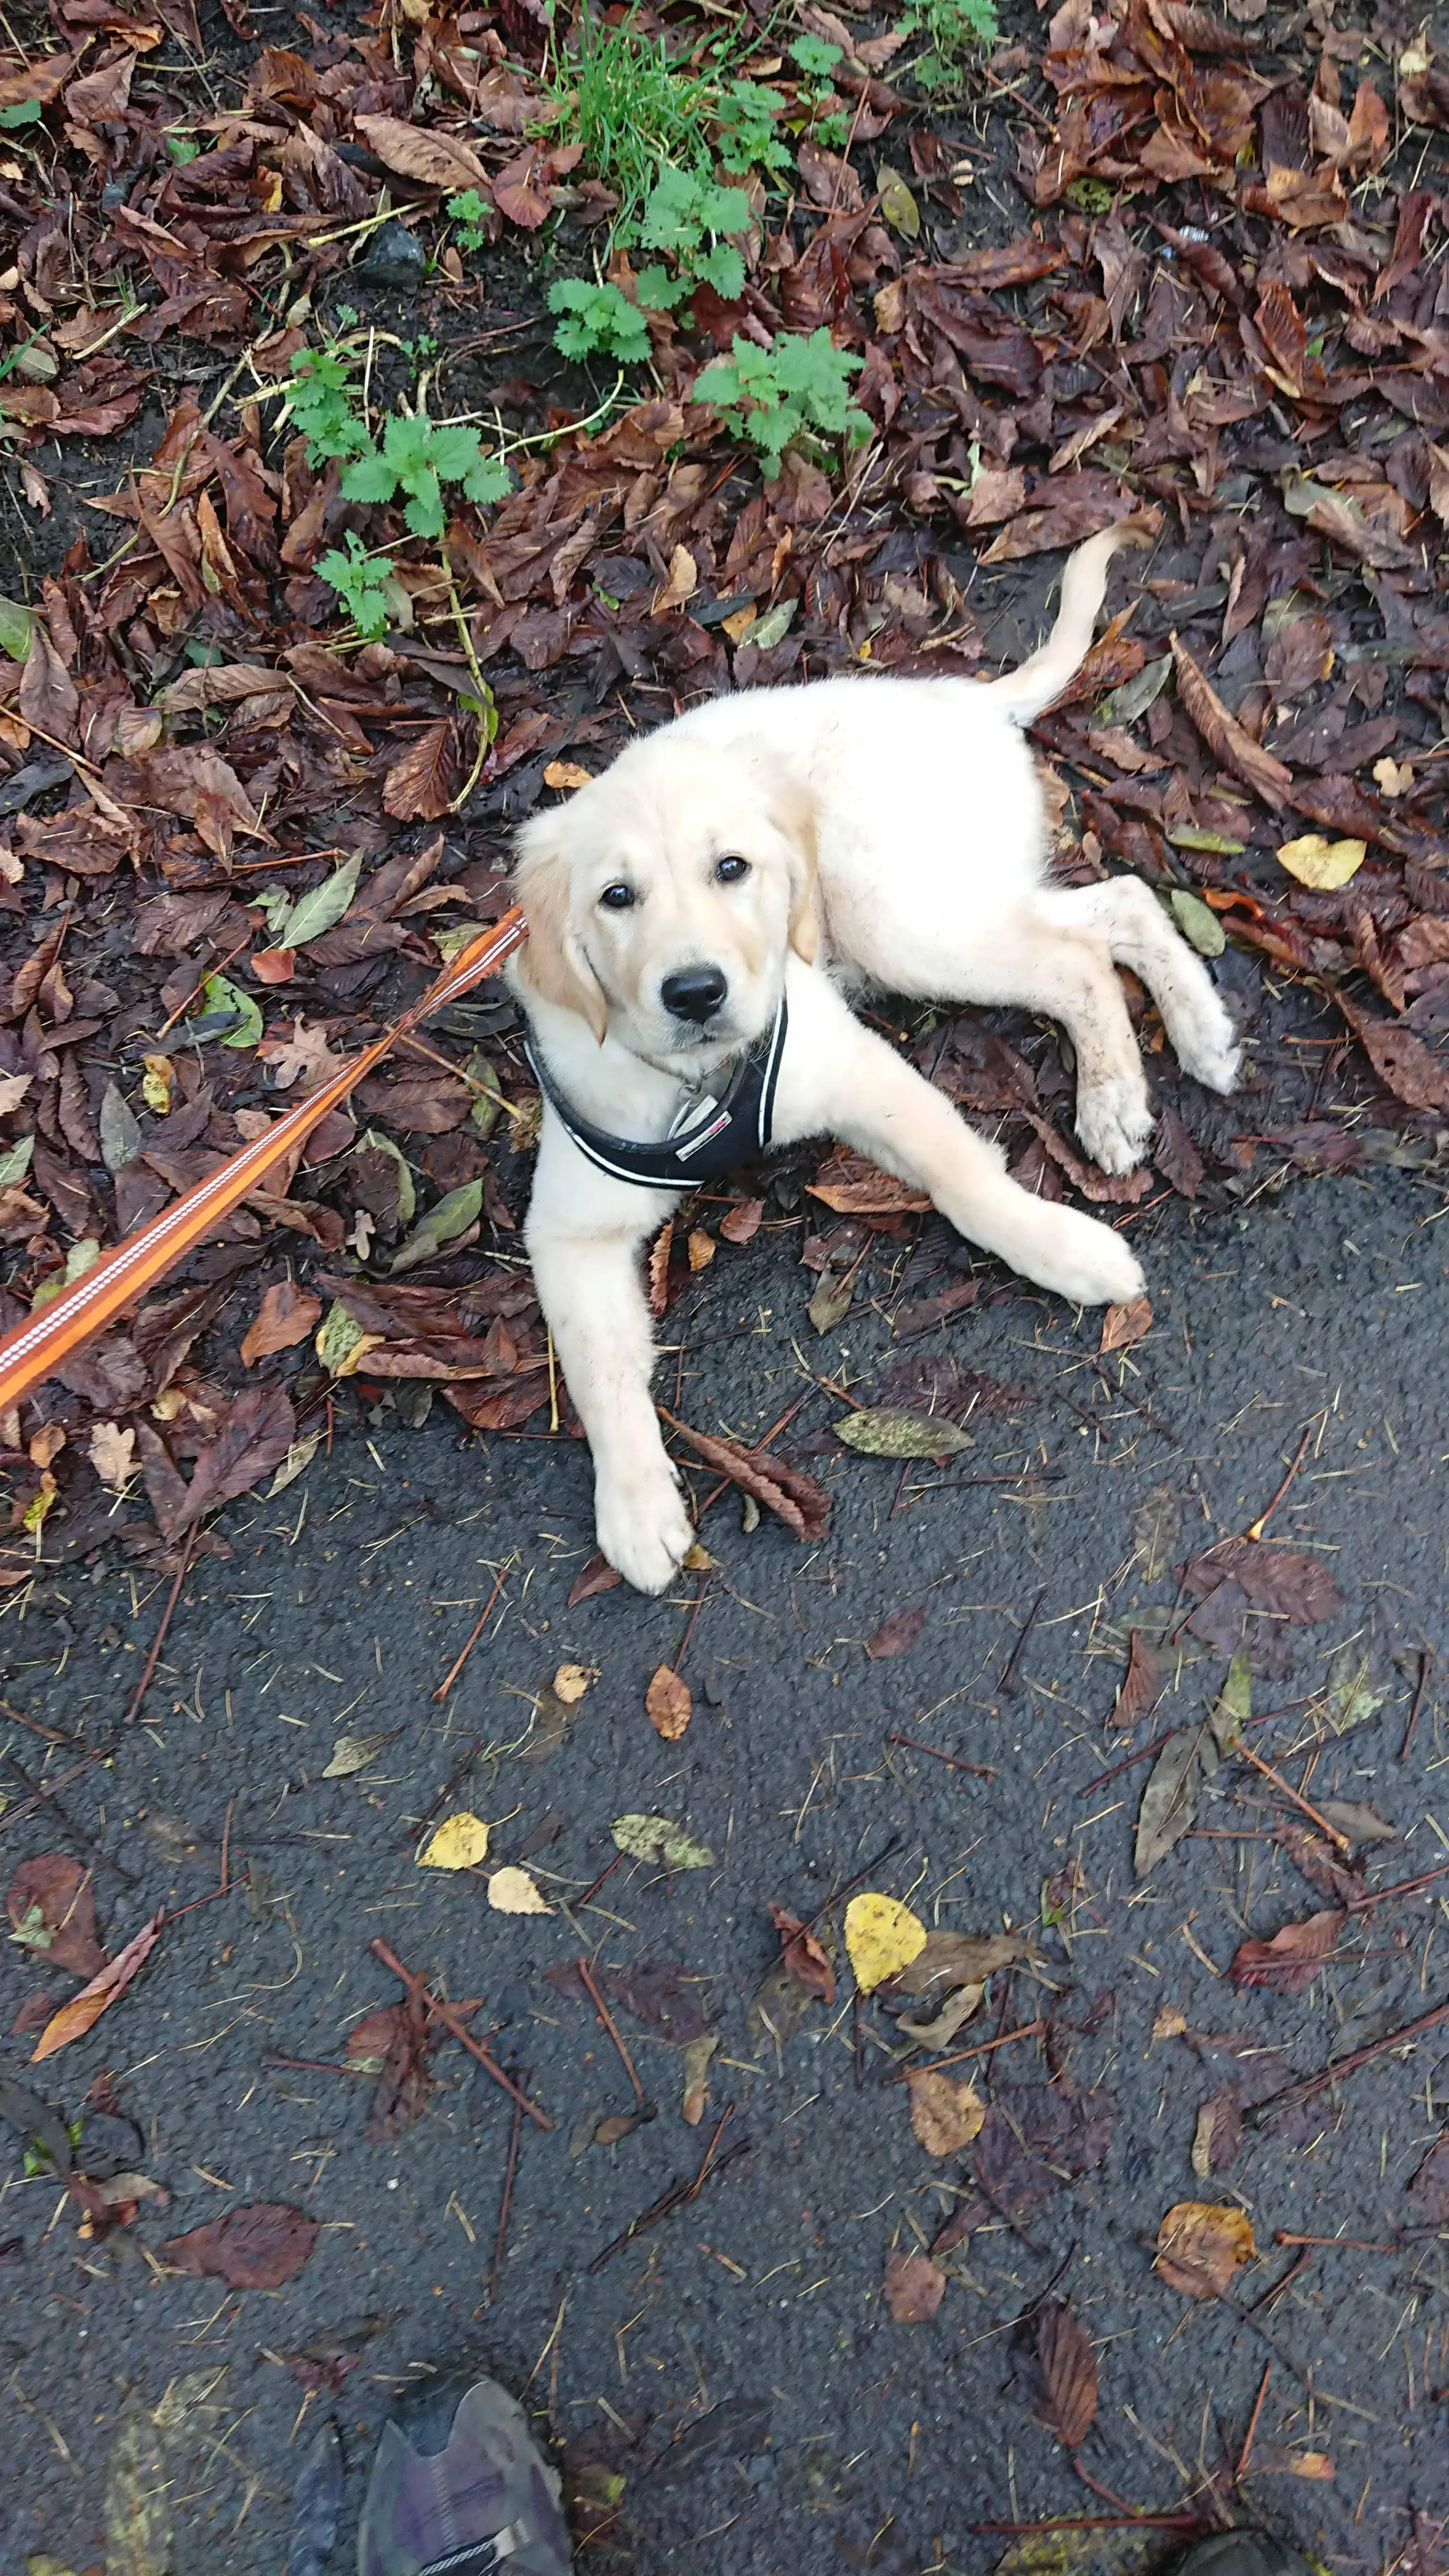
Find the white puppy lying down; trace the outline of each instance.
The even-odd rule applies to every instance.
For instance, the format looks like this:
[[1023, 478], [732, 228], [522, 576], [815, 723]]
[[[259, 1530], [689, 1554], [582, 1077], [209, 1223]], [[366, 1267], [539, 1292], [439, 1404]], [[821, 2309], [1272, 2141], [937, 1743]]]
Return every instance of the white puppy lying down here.
[[[526, 1236], [543, 1311], [594, 1456], [598, 1542], [609, 1562], [645, 1593], [665, 1589], [693, 1540], [690, 1520], [650, 1402], [651, 1330], [641, 1277], [640, 1249], [685, 1192], [758, 1149], [827, 1134], [926, 1192], [960, 1232], [1036, 1282], [1082, 1304], [1131, 1300], [1144, 1283], [1128, 1244], [1108, 1226], [1025, 1192], [1006, 1176], [1003, 1155], [849, 1009], [841, 987], [862, 982], [929, 1000], [1027, 1006], [1063, 1023], [1077, 1055], [1077, 1133], [1101, 1167], [1120, 1174], [1139, 1162], [1152, 1122], [1143, 1072], [1114, 963], [1127, 963], [1151, 990], [1183, 1069], [1218, 1092], [1232, 1089], [1239, 1061], [1231, 1021], [1204, 967], [1139, 880], [1124, 876], [1076, 890], [1050, 886], [1040, 788], [1020, 728], [1062, 691], [1088, 648], [1118, 530], [1086, 542], [1066, 563], [1060, 613], [1047, 645], [1006, 679], [851, 677], [716, 698], [629, 747], [603, 776], [522, 830], [516, 885], [531, 933], [512, 970], [545, 1096], [542, 1139]], [[744, 1068], [732, 1126], [714, 1108]], [[639, 1140], [652, 1181], [638, 1177], [620, 1140]]]

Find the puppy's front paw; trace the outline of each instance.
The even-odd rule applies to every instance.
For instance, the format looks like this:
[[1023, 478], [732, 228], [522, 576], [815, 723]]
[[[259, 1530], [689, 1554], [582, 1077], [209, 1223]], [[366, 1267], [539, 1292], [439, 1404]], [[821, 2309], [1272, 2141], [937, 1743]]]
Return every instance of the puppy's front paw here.
[[600, 1471], [596, 1483], [596, 1526], [600, 1551], [629, 1584], [644, 1594], [658, 1594], [669, 1588], [696, 1536], [674, 1473], [662, 1450], [656, 1463], [625, 1475]]
[[1068, 1208], [1041, 1211], [1046, 1219], [1031, 1249], [1029, 1276], [1078, 1305], [1127, 1304], [1144, 1292], [1145, 1280], [1141, 1267], [1121, 1236], [1108, 1226]]
[[1077, 1111], [1077, 1133], [1088, 1155], [1107, 1174], [1127, 1174], [1141, 1164], [1154, 1121], [1143, 1083], [1123, 1075], [1080, 1090]]

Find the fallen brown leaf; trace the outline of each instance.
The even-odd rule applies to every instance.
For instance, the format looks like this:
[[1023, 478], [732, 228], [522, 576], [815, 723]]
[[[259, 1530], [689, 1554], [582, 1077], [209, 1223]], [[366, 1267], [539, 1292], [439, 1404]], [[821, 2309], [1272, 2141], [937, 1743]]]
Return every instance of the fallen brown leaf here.
[[976, 2138], [983, 2124], [986, 2107], [969, 2083], [956, 2082], [941, 2073], [911, 2068], [908, 2072], [911, 2126], [921, 2145], [933, 2156], [946, 2157], [959, 2152]]
[[897, 2249], [888, 2255], [884, 2283], [885, 2303], [890, 2316], [896, 2322], [925, 2322], [934, 2317], [945, 2293], [948, 2277], [937, 2265], [918, 2252], [906, 2253]]
[[1234, 2206], [1187, 2202], [1173, 2206], [1164, 2217], [1158, 2233], [1155, 2267], [1170, 2286], [1193, 2298], [1220, 2296], [1229, 2288], [1240, 2265], [1256, 2255], [1251, 2223], [1243, 2210]]
[[659, 1736], [669, 1743], [680, 1740], [689, 1726], [692, 1713], [692, 1698], [689, 1688], [676, 1671], [662, 1664], [653, 1675], [646, 1691], [646, 1711]]
[[88, 2031], [128, 1987], [159, 1938], [167, 1916], [163, 1907], [135, 1937], [46, 2023], [31, 2057], [32, 2064], [51, 2056]]
[[160, 2258], [173, 2269], [189, 2276], [218, 2278], [234, 2289], [276, 2289], [292, 2279], [309, 2259], [322, 2224], [286, 2204], [264, 2203], [241, 2206], [161, 2246]]

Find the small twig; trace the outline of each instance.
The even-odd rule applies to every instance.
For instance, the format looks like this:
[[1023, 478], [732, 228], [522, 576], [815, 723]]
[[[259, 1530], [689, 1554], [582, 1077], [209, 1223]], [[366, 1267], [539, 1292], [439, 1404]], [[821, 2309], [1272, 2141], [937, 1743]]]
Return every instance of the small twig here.
[[[1170, 1729], [1160, 1734], [1145, 1745], [1091, 1780], [1077, 1793], [1079, 1797], [1085, 1797], [1164, 1749], [1174, 1731]], [[1257, 1727], [1308, 1703], [1300, 1699], [1250, 1718], [1244, 1723]]]
[[1334, 2247], [1385, 2254], [1398, 2252], [1400, 2248], [1394, 2243], [1372, 2243], [1335, 2237], [1314, 2236], [1275, 2230], [1275, 2242], [1280, 2246]]
[[1248, 2470], [1255, 2437], [1270, 2380], [1272, 2363], [1265, 2363], [1262, 2376], [1234, 2474], [1234, 2483], [1241, 2486]]
[[716, 2162], [715, 2147], [733, 2106], [728, 2104], [713, 2133], [698, 2171], [693, 2178], [680, 2178], [595, 2256], [587, 2268], [591, 2274], [600, 2270], [617, 2250], [658, 2224], [676, 2208], [694, 2200], [711, 2174], [718, 2174], [750, 2148], [749, 2137], [739, 2138]]
[[625, 1855], [622, 1850], [617, 1853], [583, 1895], [571, 1901], [574, 1910], [580, 1910], [591, 1902], [612, 1872], [619, 1866]]
[[997, 1773], [989, 1767], [976, 1765], [912, 1738], [898, 1730], [889, 1730], [887, 1737], [888, 1741], [937, 1759], [947, 1765], [993, 1781]]
[[1001, 2046], [1042, 2034], [1046, 2027], [1045, 2019], [1039, 2018], [1016, 2029], [947, 2056], [933, 2060], [926, 2066], [901, 2072], [885, 2080], [893, 2086], [908, 2081], [910, 2073], [935, 2073], [945, 2068], [992, 2052]]
[[1244, 2124], [1255, 2129], [1263, 2128], [1276, 2115], [1301, 2106], [1314, 2096], [1381, 2055], [1408, 2044], [1449, 2017], [1449, 1998], [1419, 2019], [1329, 2063], [1314, 2074], [1301, 2079], [1243, 2111]]
[[1044, 1583], [1026, 1620], [1020, 1629], [997, 1685], [999, 1695], [1006, 1696], [1014, 1690], [1017, 1664], [1046, 1597], [1049, 1586]]
[[485, 1626], [498, 1599], [509, 1569], [505, 1567], [497, 1577], [484, 1610], [441, 1685], [431, 1695], [436, 1704], [444, 1701], [467, 1661]]
[[701, 1578], [698, 1590], [678, 1649], [673, 1659], [673, 1669], [677, 1674], [681, 1669], [684, 1657], [690, 1644], [712, 1577], [707, 1571]]
[[632, 2087], [636, 2101], [642, 2110], [645, 2106], [645, 2095], [631, 2057], [603, 1998], [586, 1959], [581, 1955], [576, 1962], [579, 1975], [601, 2023], [614, 2043]]
[[849, 1879], [799, 1927], [800, 1934], [810, 1930], [864, 1879], [874, 1874], [898, 1846], [901, 1838], [898, 1833], [866, 1864]]
[[484, 2301], [490, 2308], [497, 2296], [500, 2273], [505, 2253], [512, 2194], [521, 2138], [523, 2115], [521, 2103], [514, 2101], [510, 2133], [492, 2261]]
[[520, 2105], [541, 2129], [552, 2130], [554, 2123], [507, 2074], [483, 2044], [477, 2041], [449, 2007], [432, 1995], [421, 1977], [406, 1968], [386, 1941], [379, 1936], [370, 1945], [373, 1956], [411, 1990], [417, 1992], [424, 2005], [477, 2061], [514, 2102]]
[[198, 1531], [194, 1524], [187, 1536], [182, 1558], [141, 1676], [123, 1721], [127, 1726], [136, 1719], [149, 1689], [191, 1559]]
[[1408, 1759], [1433, 1661], [1433, 1650], [1426, 1646], [1420, 1648], [1417, 1681], [1398, 1757], [1401, 1763]]
[[229, 1887], [229, 1859], [232, 1818], [236, 1801], [234, 1795], [228, 1799], [225, 1815], [220, 1858], [220, 1892], [225, 1893]]
[[1395, 1883], [1378, 1891], [1366, 1890], [1347, 1899], [1350, 1912], [1361, 1913], [1378, 1904], [1417, 1892], [1449, 1871], [1449, 1861], [1408, 1881]]
[[1271, 1766], [1248, 1747], [1238, 1738], [1230, 1747], [1231, 1754], [1245, 1759], [1266, 1778], [1304, 1814], [1346, 1856], [1351, 1854], [1352, 1844], [1349, 1837], [1334, 1827]]
[[1251, 1541], [1260, 1541], [1263, 1537], [1268, 1521], [1288, 1492], [1300, 1469], [1320, 1417], [1316, 1417], [1304, 1428], [1298, 1449], [1282, 1482], [1263, 1512], [1247, 1529], [1244, 1536]]
[[345, 2075], [376, 2074], [376, 2060], [369, 2067], [345, 2062], [320, 2061], [268, 2052], [260, 2060], [263, 2070], [289, 2069]]

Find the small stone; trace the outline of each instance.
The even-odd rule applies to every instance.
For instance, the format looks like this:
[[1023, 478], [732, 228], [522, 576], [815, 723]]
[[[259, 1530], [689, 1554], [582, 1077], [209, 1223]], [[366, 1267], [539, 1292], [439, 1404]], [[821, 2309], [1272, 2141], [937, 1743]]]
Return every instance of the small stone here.
[[414, 233], [400, 221], [390, 218], [375, 234], [364, 257], [357, 265], [353, 275], [369, 285], [405, 293], [416, 290], [426, 276], [427, 256], [423, 246]]

